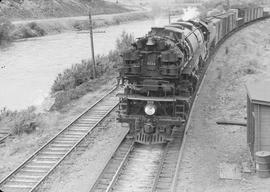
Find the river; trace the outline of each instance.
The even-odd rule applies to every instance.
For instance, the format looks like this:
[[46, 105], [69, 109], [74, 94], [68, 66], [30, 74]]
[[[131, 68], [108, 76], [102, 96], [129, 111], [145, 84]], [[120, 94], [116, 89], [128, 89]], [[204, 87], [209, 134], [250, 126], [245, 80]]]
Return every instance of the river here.
[[[37, 105], [41, 104], [44, 98], [49, 94], [51, 86], [58, 73], [71, 66], [72, 64], [80, 62], [81, 60], [90, 58], [90, 39], [88, 33], [69, 32], [60, 34], [28, 39], [22, 41], [18, 41], [5, 48], [0, 49], [0, 109], [6, 107], [9, 109], [18, 110], [26, 108], [31, 105]], [[164, 19], [154, 19], [156, 20], [139, 21], [97, 29], [99, 31], [105, 31], [105, 33], [94, 33], [95, 54], [106, 54], [111, 50], [115, 49], [115, 42], [124, 30], [128, 33], [132, 33], [136, 38], [145, 35], [149, 30], [151, 26], [161, 26], [168, 24], [168, 20]]]

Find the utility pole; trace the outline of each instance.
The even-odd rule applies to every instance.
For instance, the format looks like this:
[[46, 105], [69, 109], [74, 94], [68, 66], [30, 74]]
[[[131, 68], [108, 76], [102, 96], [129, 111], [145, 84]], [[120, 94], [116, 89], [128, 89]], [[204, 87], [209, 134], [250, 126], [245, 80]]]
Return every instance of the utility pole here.
[[93, 77], [96, 78], [96, 65], [95, 58], [94, 49], [93, 34], [93, 30], [92, 19], [91, 12], [89, 9], [89, 18], [90, 32], [90, 36], [91, 52], [92, 56], [93, 68]]
[[170, 4], [169, 0], [167, 0], [168, 8], [168, 13], [169, 25], [171, 22], [171, 13]]
[[171, 24], [171, 13], [169, 9], [169, 24]]

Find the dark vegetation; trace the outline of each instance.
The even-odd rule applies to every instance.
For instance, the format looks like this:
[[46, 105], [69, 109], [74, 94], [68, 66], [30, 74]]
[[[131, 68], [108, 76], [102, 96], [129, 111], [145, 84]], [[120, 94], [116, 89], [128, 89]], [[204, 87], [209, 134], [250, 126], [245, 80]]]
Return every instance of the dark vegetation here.
[[27, 24], [26, 25], [20, 26], [14, 31], [13, 32], [13, 39], [19, 39], [26, 38], [37, 37], [46, 35], [46, 34], [45, 30], [40, 27], [37, 23], [33, 22]]
[[33, 22], [17, 27], [16, 27], [7, 19], [3, 17], [1, 18], [0, 19], [0, 45], [6, 44], [10, 42], [11, 41], [18, 39], [34, 37], [37, 37], [46, 35], [46, 34], [45, 30], [40, 27], [37, 23]]
[[35, 108], [33, 107], [29, 107], [28, 109], [20, 111], [14, 111], [8, 110], [5, 108], [1, 110], [0, 111], [0, 126], [10, 130], [11, 135], [19, 135], [23, 133], [30, 133], [38, 128], [42, 123], [42, 119], [40, 114], [35, 113]]
[[0, 45], [10, 42], [12, 39], [11, 32], [13, 31], [14, 27], [11, 23], [10, 21], [5, 18], [0, 18]]
[[57, 76], [51, 89], [51, 93], [55, 98], [55, 103], [53, 109], [59, 110], [60, 109], [71, 101], [79, 98], [95, 89], [97, 85], [102, 85], [98, 82], [103, 82], [102, 80], [104, 77], [109, 80], [116, 77], [118, 71], [117, 70], [119, 65], [121, 61], [119, 56], [122, 51], [130, 47], [131, 44], [134, 40], [134, 36], [130, 35], [125, 32], [123, 32], [120, 38], [116, 39], [116, 50], [110, 52], [107, 56], [102, 56], [98, 55], [96, 58], [96, 65], [97, 63], [96, 70], [97, 77], [98, 78], [94, 79], [93, 74], [93, 65], [92, 61], [85, 61], [85, 60], [80, 63], [74, 65], [70, 68], [65, 70]]

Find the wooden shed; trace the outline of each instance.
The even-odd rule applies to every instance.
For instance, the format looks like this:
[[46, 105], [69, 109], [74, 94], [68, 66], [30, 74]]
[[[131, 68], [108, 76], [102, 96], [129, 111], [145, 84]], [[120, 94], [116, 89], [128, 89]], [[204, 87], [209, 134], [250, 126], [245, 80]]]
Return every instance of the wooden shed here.
[[247, 93], [247, 140], [250, 150], [252, 158], [254, 159], [254, 156], [257, 151], [270, 151], [270, 81], [264, 82], [249, 83], [246, 85]]

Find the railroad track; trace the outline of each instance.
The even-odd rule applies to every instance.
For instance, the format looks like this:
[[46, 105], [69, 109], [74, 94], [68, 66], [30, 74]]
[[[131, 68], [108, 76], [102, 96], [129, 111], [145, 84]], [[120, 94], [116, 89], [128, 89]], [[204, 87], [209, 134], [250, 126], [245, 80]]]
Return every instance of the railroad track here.
[[91, 135], [92, 131], [103, 121], [118, 104], [118, 99], [115, 95], [116, 88], [113, 89], [89, 108], [67, 126], [54, 137], [44, 145], [5, 178], [0, 182], [0, 189], [5, 192], [31, 192], [35, 190], [48, 176], [81, 142], [88, 136]]
[[[173, 140], [159, 149], [158, 155], [154, 155], [147, 158], [141, 155], [145, 149], [141, 145], [140, 147], [131, 142], [126, 148], [126, 144], [121, 144], [104, 169], [94, 185], [91, 189], [90, 192], [128, 191], [149, 192], [172, 192], [176, 191], [177, 182], [186, 136], [190, 123], [190, 117], [186, 123], [186, 124], [179, 129], [174, 131]], [[214, 57], [217, 51], [224, 42], [228, 38], [238, 31], [256, 22], [267, 18], [263, 18], [244, 25], [239, 28], [232, 31], [219, 43], [215, 50], [211, 50], [213, 51], [206, 62], [206, 66], [203, 70], [196, 93], [192, 99], [192, 107], [188, 115], [189, 118], [192, 113], [201, 88], [204, 81], [207, 70], [212, 58]], [[142, 167], [148, 171], [142, 170]], [[151, 153], [150, 149], [147, 153]], [[125, 143], [125, 140], [121, 143]], [[145, 146], [147, 149], [149, 146]], [[157, 147], [153, 147], [154, 150]]]
[[[174, 191], [179, 170], [183, 148], [182, 146], [185, 142], [185, 137], [189, 122], [187, 124], [174, 132], [174, 139], [164, 146], [150, 146], [152, 149], [147, 146], [141, 146], [135, 145], [131, 139], [124, 139], [117, 150], [104, 169], [91, 191], [163, 191]], [[24, 162], [16, 169], [0, 182], [0, 189], [5, 192], [14, 192], [12, 191], [29, 192], [34, 191], [63, 160], [89, 135], [92, 131], [118, 104], [118, 99], [114, 97], [113, 93], [114, 89], [111, 92], [102, 98], [77, 118], [69, 125], [43, 146], [28, 159]], [[141, 171], [137, 174], [143, 179], [138, 183], [134, 177], [138, 175], [132, 173], [137, 170], [142, 171], [141, 167], [149, 171], [140, 175]], [[232, 32], [233, 33], [244, 27]], [[232, 35], [230, 33], [228, 37]], [[207, 66], [204, 72], [206, 72]], [[204, 81], [202, 79], [200, 83]]]
[[4, 140], [10, 136], [10, 134], [9, 130], [0, 130], [0, 142], [1, 144]]
[[118, 148], [103, 170], [96, 182], [89, 192], [130, 191], [146, 192], [153, 191], [169, 191], [172, 183], [175, 169], [177, 165], [177, 158], [179, 154], [179, 150], [181, 147], [184, 129], [175, 130], [174, 134], [174, 139], [166, 144], [162, 145], [146, 145], [134, 144], [133, 140], [125, 138], [119, 146]]

